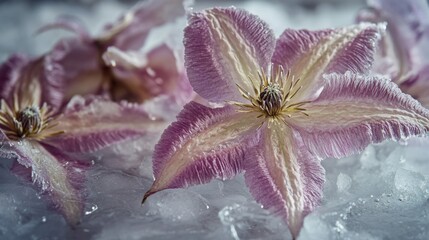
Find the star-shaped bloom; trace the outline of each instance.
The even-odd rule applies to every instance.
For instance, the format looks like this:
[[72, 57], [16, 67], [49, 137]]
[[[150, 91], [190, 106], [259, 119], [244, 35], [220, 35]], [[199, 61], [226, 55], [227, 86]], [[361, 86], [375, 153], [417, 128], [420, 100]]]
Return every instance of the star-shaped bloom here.
[[276, 40], [266, 23], [246, 11], [233, 8], [215, 8], [191, 15], [185, 31], [185, 63], [191, 84], [196, 92], [210, 101], [226, 105], [218, 108], [212, 108], [193, 102], [186, 105], [173, 124], [165, 130], [155, 149], [153, 163], [155, 182], [145, 195], [144, 200], [156, 192], [170, 188], [179, 188], [208, 182], [213, 178], [227, 179], [244, 170], [246, 183], [255, 199], [264, 206], [285, 219], [293, 236], [297, 236], [305, 215], [312, 211], [321, 199], [325, 173], [319, 160], [330, 157], [340, 158], [363, 150], [368, 144], [389, 139], [402, 139], [412, 135], [425, 134], [429, 128], [429, 113], [415, 100], [400, 91], [398, 87], [387, 79], [375, 76], [365, 76], [371, 66], [376, 44], [385, 25], [361, 24], [334, 30], [313, 31], [288, 29]]
[[429, 55], [429, 6], [427, 1], [423, 0], [396, 0], [392, 1], [388, 0], [368, 0], [368, 8], [362, 10], [358, 16], [358, 21], [375, 22], [387, 22], [387, 34], [381, 39], [379, 49], [376, 55], [376, 59], [373, 70], [378, 73], [388, 75], [394, 82], [398, 84], [402, 91], [411, 95], [418, 100], [427, 108], [429, 107], [429, 60], [427, 56]]
[[[176, 21], [185, 16], [184, 0], [167, 1], [151, 0], [138, 4], [124, 15], [115, 23], [107, 25], [102, 33], [92, 38], [78, 20], [70, 17], [61, 17], [56, 21], [41, 28], [39, 32], [57, 28], [69, 30], [76, 33], [76, 37], [61, 39], [47, 55], [53, 55], [59, 62], [65, 70], [65, 81], [67, 85], [65, 94], [66, 100], [75, 95], [98, 94], [106, 95], [116, 101], [125, 100], [139, 103], [163, 95], [170, 97], [180, 103], [187, 102], [192, 90], [185, 75], [183, 66], [177, 53], [181, 50], [174, 49], [174, 45], [160, 42], [152, 48], [145, 47], [147, 39], [151, 31], [157, 27]], [[138, 51], [144, 47], [145, 51]]]
[[[75, 99], [60, 112], [59, 110], [62, 103], [63, 71], [59, 64], [52, 57], [45, 57], [31, 60], [19, 55], [13, 55], [0, 68], [0, 154], [1, 158], [9, 157], [17, 160], [12, 170], [20, 175], [28, 173], [33, 182], [39, 185], [43, 193], [49, 197], [54, 207], [62, 213], [67, 221], [73, 225], [78, 223], [83, 210], [83, 196], [81, 191], [84, 179], [84, 170], [90, 165], [70, 153], [89, 153], [118, 142], [142, 136], [152, 131], [161, 131], [166, 124], [160, 120], [154, 120], [136, 105], [115, 103], [98, 98]], [[32, 171], [23, 171], [24, 167]]]

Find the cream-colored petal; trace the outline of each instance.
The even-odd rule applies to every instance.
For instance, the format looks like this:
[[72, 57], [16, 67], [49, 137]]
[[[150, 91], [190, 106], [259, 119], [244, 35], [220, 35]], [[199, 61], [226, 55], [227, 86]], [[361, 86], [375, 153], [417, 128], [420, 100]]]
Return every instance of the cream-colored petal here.
[[322, 191], [322, 187], [324, 180], [324, 171], [318, 160], [311, 155], [292, 130], [281, 121], [269, 121], [262, 129], [260, 144], [254, 149], [255, 153], [250, 156], [246, 161], [247, 165], [245, 178], [252, 194], [258, 202], [262, 203], [263, 206], [284, 217], [290, 229], [293, 236], [297, 236], [302, 225], [304, 217], [318, 204], [321, 198]]
[[[247, 91], [253, 93], [253, 84], [259, 87], [259, 81], [257, 73], [262, 69], [266, 70], [270, 62], [275, 43], [275, 39], [272, 32], [265, 23], [256, 16], [245, 11], [232, 8], [214, 8], [198, 13], [193, 14], [190, 18], [188, 27], [185, 30], [184, 42], [185, 46], [185, 62], [187, 69], [187, 73], [192, 86], [197, 93], [209, 100], [216, 102], [230, 100], [239, 101], [243, 100], [237, 88], [236, 83]], [[250, 75], [253, 80], [248, 80]]]
[[329, 157], [343, 157], [358, 152], [371, 143], [381, 142], [386, 139], [404, 139], [410, 136], [423, 134], [429, 131], [429, 111], [421, 106], [417, 101], [408, 95], [401, 92], [397, 85], [386, 79], [378, 77], [365, 77], [348, 73], [346, 74], [334, 74], [327, 76], [328, 82], [318, 99], [304, 106], [309, 116], [299, 115], [285, 120], [292, 126], [300, 132], [306, 145], [317, 155], [322, 158]]

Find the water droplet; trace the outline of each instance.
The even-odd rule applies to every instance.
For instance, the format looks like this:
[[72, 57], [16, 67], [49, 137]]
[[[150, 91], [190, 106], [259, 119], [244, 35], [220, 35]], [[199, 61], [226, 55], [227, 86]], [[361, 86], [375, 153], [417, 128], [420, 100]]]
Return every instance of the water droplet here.
[[85, 215], [89, 215], [96, 211], [97, 209], [98, 211], [98, 207], [95, 203], [94, 205], [92, 205], [90, 209], [85, 211]]
[[43, 223], [47, 222], [47, 220], [46, 216], [42, 216], [42, 221]]

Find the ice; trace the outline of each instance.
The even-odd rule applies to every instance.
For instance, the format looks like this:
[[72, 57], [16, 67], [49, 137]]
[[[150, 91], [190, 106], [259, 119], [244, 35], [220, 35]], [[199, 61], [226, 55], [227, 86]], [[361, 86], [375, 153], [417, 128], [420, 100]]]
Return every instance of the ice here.
[[[171, 190], [166, 190], [159, 193], [150, 198], [143, 207], [148, 209], [147, 215], [155, 217], [159, 217], [167, 221], [188, 221], [197, 220], [202, 217], [206, 216], [209, 212], [209, 206], [207, 200], [198, 194], [188, 190], [176, 189]], [[177, 202], [183, 202], [181, 205], [177, 204]]]
[[[231, 180], [222, 181], [216, 180], [206, 184], [185, 189], [177, 189], [160, 192], [150, 197], [144, 206], [140, 204], [144, 193], [152, 185], [152, 150], [160, 135], [156, 135], [122, 143], [114, 147], [97, 152], [87, 160], [95, 163], [87, 173], [85, 214], [80, 225], [73, 229], [69, 227], [61, 216], [50, 208], [48, 202], [32, 185], [10, 173], [11, 162], [0, 158], [0, 239], [198, 239], [291, 239], [287, 226], [277, 217], [272, 215], [253, 200], [244, 182], [242, 174]], [[408, 140], [408, 144], [391, 142], [368, 146], [363, 153], [341, 159], [327, 159], [322, 162], [327, 174], [321, 206], [305, 218], [304, 225], [298, 239], [327, 239], [429, 239], [429, 140], [414, 138]], [[104, 23], [113, 21], [126, 6], [116, 2], [100, 1], [86, 8], [50, 2], [40, 5], [14, 1], [0, 4], [0, 22], [2, 33], [0, 40], [0, 61], [15, 50], [35, 55], [47, 50], [59, 37], [70, 33], [48, 33], [35, 37], [33, 31], [59, 14], [67, 13], [80, 16], [93, 34], [99, 32]], [[306, 8], [296, 8], [297, 1], [288, 7], [280, 1], [274, 1], [269, 6], [260, 1], [208, 2], [197, 2], [196, 9], [220, 4], [242, 6], [259, 15], [272, 26], [278, 36], [285, 27], [310, 28], [332, 27], [349, 24], [361, 2], [349, 1], [343, 5], [333, 0], [317, 6], [306, 0]], [[173, 111], [161, 101], [145, 107], [155, 115]], [[167, 120], [172, 121], [175, 114], [169, 114]]]
[[341, 173], [340, 173], [337, 178], [337, 187], [339, 192], [344, 192], [349, 190], [351, 186], [352, 180], [348, 175]]
[[[406, 169], [421, 161], [423, 150], [427, 155], [429, 151], [427, 145], [403, 145], [392, 142], [386, 142], [382, 144], [370, 146], [359, 156], [338, 160], [330, 159], [323, 162], [327, 172], [327, 185], [333, 185], [332, 181], [343, 184], [346, 177], [342, 176], [345, 171], [352, 180], [351, 186], [347, 192], [335, 192], [325, 188], [325, 202], [314, 212], [309, 215], [305, 220], [304, 226], [299, 239], [428, 239], [429, 235], [429, 219], [428, 182], [429, 172], [425, 168], [419, 169], [413, 168], [414, 171]], [[348, 161], [350, 164], [343, 164], [342, 161]]]
[[152, 153], [156, 143], [160, 137], [161, 133], [152, 133], [144, 136], [138, 139], [127, 140], [109, 148], [100, 150], [93, 154], [94, 163], [104, 165], [110, 169], [121, 170], [127, 173], [139, 176], [145, 176], [150, 179], [152, 175]]
[[400, 192], [401, 192], [407, 195], [411, 195], [415, 198], [422, 198], [424, 193], [425, 185], [425, 180], [424, 176], [416, 172], [410, 171], [402, 168], [397, 170], [394, 181], [396, 189]]
[[5, 159], [1, 159], [0, 172], [0, 239], [49, 239], [52, 235], [59, 239], [64, 239], [71, 234], [71, 230], [62, 217], [51, 209], [46, 201], [43, 200], [43, 196], [39, 195], [32, 185], [13, 175], [7, 168], [10, 167], [11, 161]]
[[232, 237], [237, 240], [240, 239], [262, 239], [266, 238], [275, 239], [283, 239], [292, 237], [287, 227], [281, 219], [273, 217], [266, 211], [261, 208], [261, 206], [255, 203], [241, 204], [236, 203], [225, 207], [219, 212], [219, 217], [223, 225], [227, 227]]

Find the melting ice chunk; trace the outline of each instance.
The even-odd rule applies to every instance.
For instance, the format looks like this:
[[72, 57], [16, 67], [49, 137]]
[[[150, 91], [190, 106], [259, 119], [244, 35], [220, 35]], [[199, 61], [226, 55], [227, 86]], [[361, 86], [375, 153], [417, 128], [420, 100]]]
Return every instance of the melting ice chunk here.
[[219, 213], [220, 220], [230, 233], [233, 238], [237, 240], [240, 239], [287, 239], [292, 238], [287, 227], [279, 217], [274, 217], [265, 210], [261, 208], [261, 206], [255, 203], [249, 203], [247, 204], [234, 204], [223, 208]]
[[352, 183], [352, 179], [346, 174], [340, 173], [337, 178], [337, 187], [339, 192], [347, 192], [350, 188]]
[[168, 190], [162, 191], [150, 197], [145, 204], [148, 210], [147, 214], [153, 217], [158, 216], [165, 220], [170, 221], [196, 221], [200, 217], [206, 215], [209, 211], [209, 206], [206, 199], [205, 199], [200, 195], [191, 191], [182, 189], [174, 189], [172, 190]]

